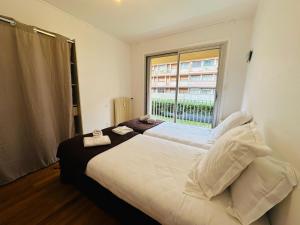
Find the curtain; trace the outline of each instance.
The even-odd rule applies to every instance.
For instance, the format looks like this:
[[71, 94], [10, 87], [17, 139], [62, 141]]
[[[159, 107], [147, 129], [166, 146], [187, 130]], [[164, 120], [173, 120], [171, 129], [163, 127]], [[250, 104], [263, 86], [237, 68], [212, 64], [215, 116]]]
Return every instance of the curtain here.
[[14, 26], [4, 22], [0, 22], [0, 137], [0, 184], [4, 184], [10, 182], [23, 175], [49, 165], [57, 161], [56, 152], [59, 143], [63, 140], [71, 137], [74, 132], [74, 127], [72, 113], [72, 97], [70, 63], [70, 45], [64, 37], [57, 34], [55, 38], [34, 32], [33, 27], [18, 23]]

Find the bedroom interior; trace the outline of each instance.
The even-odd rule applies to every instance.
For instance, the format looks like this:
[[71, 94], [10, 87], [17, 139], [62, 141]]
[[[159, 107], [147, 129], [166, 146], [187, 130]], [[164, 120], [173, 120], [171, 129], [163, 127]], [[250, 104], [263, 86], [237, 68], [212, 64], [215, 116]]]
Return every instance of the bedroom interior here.
[[300, 219], [299, 161], [300, 106], [297, 102], [300, 95], [300, 30], [297, 22], [300, 18], [300, 2], [296, 0], [211, 0], [166, 1], [126, 0], [79, 0], [75, 1], [61, 0], [0, 0], [0, 97], [2, 105], [0, 113], [0, 225], [27, 224], [95, 224], [118, 225], [123, 224], [208, 225], [296, 225]]

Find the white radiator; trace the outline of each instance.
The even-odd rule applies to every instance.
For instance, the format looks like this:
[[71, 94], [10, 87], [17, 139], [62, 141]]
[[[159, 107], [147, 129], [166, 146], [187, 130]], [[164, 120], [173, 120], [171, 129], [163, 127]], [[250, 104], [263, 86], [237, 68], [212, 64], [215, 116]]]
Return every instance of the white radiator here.
[[115, 126], [119, 125], [118, 124], [128, 120], [130, 120], [132, 119], [132, 115], [133, 99], [128, 97], [122, 97], [114, 99], [114, 104]]

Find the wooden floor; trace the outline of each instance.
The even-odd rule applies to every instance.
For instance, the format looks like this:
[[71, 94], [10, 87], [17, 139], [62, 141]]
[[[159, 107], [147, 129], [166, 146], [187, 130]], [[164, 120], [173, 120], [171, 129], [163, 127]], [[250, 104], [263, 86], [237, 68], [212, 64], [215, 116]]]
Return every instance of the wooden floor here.
[[47, 168], [26, 176], [10, 184], [0, 187], [0, 225], [46, 225], [61, 224], [84, 225], [116, 225], [121, 224], [120, 222], [97, 206], [78, 191], [73, 186], [66, 184], [62, 184], [59, 179], [59, 167], [57, 163]]

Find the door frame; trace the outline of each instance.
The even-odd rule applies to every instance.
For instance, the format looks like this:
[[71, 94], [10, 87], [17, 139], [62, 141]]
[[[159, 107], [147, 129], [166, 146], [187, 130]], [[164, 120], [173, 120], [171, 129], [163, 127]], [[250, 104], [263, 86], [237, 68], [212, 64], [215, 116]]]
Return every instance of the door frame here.
[[[178, 84], [180, 61], [180, 55], [185, 53], [189, 53], [199, 51], [211, 50], [215, 49], [219, 49], [219, 61], [217, 79], [216, 86], [215, 103], [214, 107], [212, 127], [216, 127], [220, 120], [221, 109], [222, 105], [222, 101], [223, 85], [225, 73], [225, 65], [227, 52], [227, 48], [228, 42], [224, 41], [225, 42], [220, 42], [212, 44], [190, 47], [156, 53], [153, 53], [145, 55], [145, 95], [145, 100], [144, 111], [146, 115], [150, 106], [150, 96], [148, 93], [150, 86], [150, 62], [151, 58], [156, 57], [161, 57], [171, 55], [177, 55], [177, 63], [179, 63], [177, 67], [176, 76], [177, 76], [176, 83], [176, 95], [178, 94]], [[175, 97], [175, 104], [177, 100], [177, 95]], [[176, 112], [176, 103], [175, 105], [175, 114]], [[175, 123], [176, 121], [176, 113], [175, 115]]]

